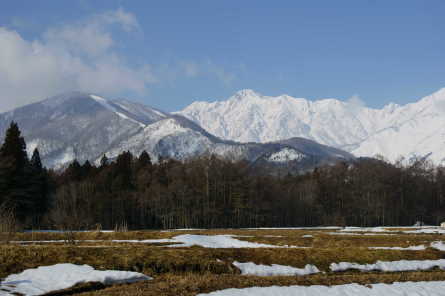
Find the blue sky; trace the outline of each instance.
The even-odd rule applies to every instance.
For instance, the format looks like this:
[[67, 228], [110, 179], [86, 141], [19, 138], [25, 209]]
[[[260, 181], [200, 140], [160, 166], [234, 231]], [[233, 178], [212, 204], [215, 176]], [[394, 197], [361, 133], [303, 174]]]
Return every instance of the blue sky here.
[[33, 1], [3, 1], [0, 13], [0, 65], [1, 111], [63, 91], [79, 89], [115, 97], [125, 97], [143, 102], [168, 111], [181, 109], [195, 100], [213, 100], [227, 98], [238, 90], [249, 88], [265, 95], [287, 94], [310, 99], [335, 98], [346, 100], [356, 94], [370, 107], [381, 107], [390, 102], [402, 104], [414, 101], [445, 86], [445, 0], [416, 1], [411, 0], [267, 1], [112, 1], [61, 1], [51, 0]]

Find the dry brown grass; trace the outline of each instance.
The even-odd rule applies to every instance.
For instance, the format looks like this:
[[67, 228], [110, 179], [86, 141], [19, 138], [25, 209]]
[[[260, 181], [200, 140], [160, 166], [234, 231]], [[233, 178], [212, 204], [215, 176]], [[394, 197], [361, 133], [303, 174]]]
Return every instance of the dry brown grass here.
[[83, 296], [114, 296], [120, 295], [125, 296], [129, 295], [136, 296], [144, 295], [163, 296], [190, 296], [230, 288], [243, 288], [256, 286], [263, 287], [275, 285], [281, 286], [300, 285], [335, 285], [351, 283], [367, 284], [378, 283], [387, 283], [409, 281], [441, 281], [445, 280], [445, 272], [441, 271], [431, 271], [429, 272], [378, 273], [373, 273], [329, 274], [321, 274], [309, 276], [293, 277], [264, 277], [246, 276], [226, 275], [204, 274], [206, 275], [188, 274], [181, 275], [169, 274], [161, 275], [152, 281], [142, 282], [131, 285], [125, 285], [110, 287], [100, 290], [79, 294]]
[[[228, 230], [171, 231], [167, 232], [153, 231], [118, 232], [79, 232], [74, 234], [76, 240], [97, 240], [101, 242], [82, 242], [72, 245], [64, 243], [52, 244], [45, 243], [28, 245], [6, 244], [0, 245], [0, 278], [30, 268], [61, 263], [88, 264], [98, 269], [109, 269], [137, 271], [155, 277], [154, 281], [129, 285], [111, 287], [100, 291], [87, 293], [83, 295], [193, 295], [225, 288], [276, 285], [338, 284], [354, 282], [363, 283], [388, 282], [410, 280], [445, 280], [445, 272], [441, 271], [397, 273], [368, 273], [352, 272], [336, 274], [331, 273], [300, 277], [252, 277], [240, 276], [238, 270], [230, 264], [234, 261], [247, 262], [251, 261], [260, 264], [278, 264], [302, 267], [307, 264], [315, 264], [320, 270], [329, 271], [329, 265], [334, 262], [343, 262], [373, 263], [379, 261], [442, 259], [445, 253], [429, 248], [423, 251], [369, 250], [368, 247], [385, 246], [397, 246], [404, 247], [423, 244], [427, 246], [433, 241], [441, 240], [444, 236], [408, 234], [360, 236], [338, 235], [329, 235], [331, 231], [309, 230]], [[186, 233], [206, 235], [223, 234], [242, 235], [237, 239], [276, 245], [291, 245], [311, 247], [307, 249], [283, 248], [248, 249], [209, 249], [198, 247], [185, 247], [171, 248], [156, 244], [112, 243], [112, 239], [124, 240], [169, 238]], [[64, 233], [15, 233], [13, 240], [64, 240]], [[90, 289], [100, 289], [100, 285], [87, 285], [71, 291], [77, 293]], [[303, 238], [307, 233], [314, 237]]]

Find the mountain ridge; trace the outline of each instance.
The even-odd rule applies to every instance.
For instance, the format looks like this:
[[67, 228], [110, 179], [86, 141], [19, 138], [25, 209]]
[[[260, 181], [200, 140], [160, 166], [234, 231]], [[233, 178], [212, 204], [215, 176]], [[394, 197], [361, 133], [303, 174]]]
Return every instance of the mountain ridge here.
[[[445, 94], [445, 87], [436, 92], [415, 102], [404, 105], [390, 103], [379, 109], [366, 107], [357, 101], [342, 101], [335, 99], [323, 99], [315, 101], [283, 95], [272, 97], [259, 94], [252, 90], [241, 90], [226, 100], [209, 102], [199, 101], [191, 104], [177, 113], [182, 115], [194, 121], [213, 134], [222, 138], [243, 142], [266, 142], [285, 139], [293, 137], [301, 137], [311, 139], [323, 144], [345, 150], [359, 156], [373, 157], [380, 154], [391, 161], [396, 161], [400, 157], [409, 157], [413, 155], [424, 156], [430, 153], [430, 159], [437, 163], [441, 162], [445, 156], [441, 151], [442, 144], [445, 140], [445, 129], [435, 129], [434, 126], [445, 126]], [[443, 139], [434, 139], [435, 134], [444, 134]], [[425, 139], [413, 143], [413, 134], [415, 139]]]
[[[283, 162], [292, 161], [297, 171], [310, 169], [316, 165], [327, 164], [342, 160], [350, 160], [355, 159], [351, 154], [304, 139], [291, 139], [286, 142], [256, 143], [239, 143], [214, 136], [196, 123], [179, 114], [170, 114], [145, 105], [125, 100], [108, 99], [94, 94], [74, 92], [59, 95], [0, 114], [0, 135], [1, 137], [12, 119], [18, 123], [28, 144], [28, 154], [35, 148], [39, 148], [44, 164], [50, 167], [61, 167], [76, 159], [81, 162], [87, 160], [98, 163], [104, 153], [110, 158], [114, 158], [125, 150], [137, 155], [146, 150], [155, 162], [160, 156], [183, 160], [209, 153], [238, 160], [245, 159], [253, 163], [271, 153], [276, 153], [274, 160], [282, 156]], [[286, 160], [286, 155], [300, 155], [305, 156]], [[278, 153], [284, 149], [284, 153]]]

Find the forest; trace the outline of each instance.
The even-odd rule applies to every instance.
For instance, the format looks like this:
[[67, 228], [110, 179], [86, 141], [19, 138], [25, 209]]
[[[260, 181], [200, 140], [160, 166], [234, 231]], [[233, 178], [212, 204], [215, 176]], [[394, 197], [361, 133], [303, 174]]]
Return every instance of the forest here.
[[73, 229], [77, 230], [98, 229], [132, 230], [139, 229], [271, 227], [285, 227], [335, 225], [343, 226], [412, 225], [418, 221], [435, 225], [445, 220], [445, 168], [433, 165], [425, 159], [389, 163], [381, 159], [364, 158], [351, 162], [320, 167], [304, 174], [272, 173], [266, 169], [262, 170], [245, 161], [234, 161], [211, 155], [180, 161], [172, 159], [161, 159], [154, 163], [147, 152], [135, 156], [126, 150], [115, 159], [111, 160], [104, 155], [98, 165], [87, 162], [81, 164], [75, 160], [65, 169], [55, 170], [43, 168], [38, 149], [28, 158], [25, 141], [17, 124], [12, 121], [0, 150], [0, 227], [14, 227], [18, 229]]

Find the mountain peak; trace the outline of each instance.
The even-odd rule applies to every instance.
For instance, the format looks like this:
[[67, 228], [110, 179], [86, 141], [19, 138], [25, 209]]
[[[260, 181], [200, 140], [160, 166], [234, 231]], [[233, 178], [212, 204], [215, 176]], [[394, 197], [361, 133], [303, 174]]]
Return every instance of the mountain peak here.
[[[260, 95], [251, 90], [242, 90], [228, 100], [215, 103], [196, 105], [185, 109], [179, 113], [194, 121], [211, 133], [224, 139], [243, 142], [268, 142], [297, 137], [307, 138], [329, 146], [347, 150], [359, 156], [373, 156], [380, 153], [393, 162], [401, 156], [406, 156], [412, 153], [419, 155], [425, 155], [432, 151], [430, 158], [433, 162], [444, 159], [443, 144], [445, 137], [445, 88], [443, 88], [416, 102], [404, 105], [389, 104], [380, 109], [372, 109], [362, 105], [360, 101], [341, 101], [334, 99], [325, 99], [314, 101], [294, 98], [284, 95], [273, 97]], [[240, 104], [233, 104], [234, 99], [245, 100]]]
[[421, 101], [428, 102], [432, 102], [445, 101], [445, 88], [442, 88], [432, 94], [423, 98]]
[[47, 106], [57, 106], [66, 103], [67, 101], [83, 99], [91, 99], [89, 94], [84, 92], [76, 91], [68, 91], [70, 92], [65, 92], [48, 98], [42, 101], [43, 104]]
[[234, 99], [239, 100], [256, 97], [260, 97], [262, 96], [254, 91], [255, 90], [249, 89], [244, 89], [237, 91], [233, 97], [231, 98]]

